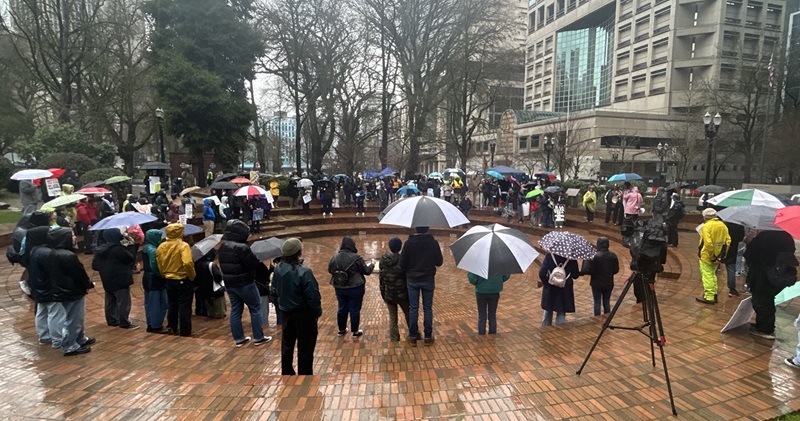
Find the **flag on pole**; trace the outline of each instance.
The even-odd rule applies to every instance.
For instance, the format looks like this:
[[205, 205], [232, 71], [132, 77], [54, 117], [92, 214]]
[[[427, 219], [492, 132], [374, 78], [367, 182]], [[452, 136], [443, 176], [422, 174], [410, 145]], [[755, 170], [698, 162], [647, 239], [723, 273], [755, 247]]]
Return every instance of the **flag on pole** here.
[[774, 70], [775, 70], [773, 62], [773, 55], [775, 54], [771, 54], [770, 60], [768, 64], [768, 81], [770, 90], [773, 88], [774, 84]]

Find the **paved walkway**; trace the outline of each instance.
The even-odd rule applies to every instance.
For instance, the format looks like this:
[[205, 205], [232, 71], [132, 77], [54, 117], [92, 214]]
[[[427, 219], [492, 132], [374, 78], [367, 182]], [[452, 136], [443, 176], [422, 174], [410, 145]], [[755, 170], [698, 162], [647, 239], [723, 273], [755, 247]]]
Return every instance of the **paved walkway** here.
[[[661, 365], [651, 366], [648, 339], [635, 332], [607, 331], [581, 377], [574, 374], [600, 329], [602, 317], [592, 317], [592, 301], [587, 279], [576, 281], [576, 314], [570, 314], [566, 325], [541, 329], [540, 290], [536, 288], [537, 262], [525, 274], [512, 276], [500, 298], [497, 335], [477, 336], [474, 294], [463, 271], [456, 269], [448, 248], [460, 231], [440, 232], [439, 238], [446, 257], [437, 277], [435, 305], [435, 345], [414, 347], [388, 341], [386, 311], [379, 295], [376, 275], [369, 279], [362, 317], [363, 338], [337, 337], [335, 323], [336, 301], [325, 272], [329, 258], [336, 252], [341, 237], [312, 235], [306, 223], [305, 259], [320, 279], [324, 311], [314, 364], [315, 376], [280, 377], [280, 332], [271, 313], [267, 332], [277, 339], [266, 346], [234, 348], [227, 321], [194, 317], [195, 338], [169, 337], [109, 327], [104, 324], [102, 288], [97, 273], [91, 272], [98, 286], [87, 298], [86, 332], [99, 340], [90, 354], [68, 358], [47, 346], [38, 346], [33, 326], [33, 305], [16, 286], [23, 270], [0, 263], [0, 419], [302, 419], [315, 420], [449, 419], [536, 420], [542, 419], [609, 420], [672, 419]], [[793, 352], [798, 335], [792, 324], [800, 305], [793, 302], [778, 309], [778, 340], [768, 341], [750, 336], [744, 327], [727, 334], [718, 333], [740, 301], [721, 294], [718, 306], [704, 306], [693, 300], [702, 291], [695, 260], [697, 235], [684, 231], [679, 249], [670, 249], [669, 276], [656, 284], [667, 336], [667, 360], [680, 419], [705, 420], [766, 419], [800, 408], [799, 375], [781, 361]], [[318, 226], [353, 233], [361, 254], [368, 258], [382, 255], [390, 233], [377, 230], [374, 215], [358, 218], [339, 213]], [[601, 225], [572, 227], [594, 241], [599, 234], [609, 234], [625, 269], [629, 262], [628, 254], [614, 241], [615, 229]], [[614, 324], [637, 324], [642, 312], [630, 293]], [[143, 322], [143, 297], [139, 282], [134, 286], [132, 318]], [[274, 232], [288, 234], [297, 216], [276, 217]], [[618, 277], [615, 301], [629, 270], [625, 270]], [[491, 216], [477, 214], [477, 221], [494, 221]], [[405, 239], [409, 230], [396, 229], [395, 234]], [[536, 241], [541, 231], [528, 229]], [[245, 316], [245, 331], [249, 332], [249, 317]]]

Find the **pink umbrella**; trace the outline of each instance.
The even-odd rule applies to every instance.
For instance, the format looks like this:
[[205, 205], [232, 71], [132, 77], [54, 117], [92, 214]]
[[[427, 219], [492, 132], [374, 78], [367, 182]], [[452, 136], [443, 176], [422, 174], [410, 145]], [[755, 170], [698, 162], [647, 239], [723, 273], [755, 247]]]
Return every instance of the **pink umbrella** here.
[[260, 187], [256, 186], [246, 186], [238, 189], [234, 192], [234, 196], [243, 196], [247, 197], [252, 196], [265, 195], [270, 194], [266, 190]]
[[77, 191], [76, 193], [83, 194], [93, 194], [91, 195], [106, 194], [111, 193], [111, 191], [107, 189], [99, 187], [86, 187]]

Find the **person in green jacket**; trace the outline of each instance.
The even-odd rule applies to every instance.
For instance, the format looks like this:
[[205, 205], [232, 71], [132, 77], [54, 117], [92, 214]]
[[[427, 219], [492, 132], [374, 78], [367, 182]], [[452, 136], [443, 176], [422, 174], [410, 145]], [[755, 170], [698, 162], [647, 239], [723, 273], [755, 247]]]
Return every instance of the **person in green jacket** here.
[[500, 275], [487, 279], [473, 273], [468, 273], [468, 279], [470, 283], [475, 286], [476, 298], [478, 309], [478, 334], [483, 336], [486, 332], [487, 317], [488, 319], [489, 329], [488, 334], [496, 334], [497, 327], [496, 324], [496, 312], [500, 296], [500, 292], [502, 291], [504, 282], [508, 280], [511, 275]]

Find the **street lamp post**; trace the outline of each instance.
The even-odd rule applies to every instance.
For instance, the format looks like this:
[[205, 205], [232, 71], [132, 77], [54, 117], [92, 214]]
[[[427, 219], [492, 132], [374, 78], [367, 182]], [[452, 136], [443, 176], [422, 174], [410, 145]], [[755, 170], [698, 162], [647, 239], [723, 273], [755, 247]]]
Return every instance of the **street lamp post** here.
[[164, 143], [162, 123], [164, 116], [164, 111], [160, 107], [155, 110], [155, 112], [158, 122], [159, 135], [160, 145], [160, 162], [165, 163], [165, 154]]
[[712, 117], [710, 113], [706, 112], [703, 117], [703, 120], [705, 128], [705, 133], [707, 141], [707, 158], [705, 176], [705, 185], [709, 185], [711, 181], [711, 171], [713, 155], [713, 142], [719, 130], [722, 119], [721, 115], [717, 113]]
[[550, 137], [545, 135], [544, 138], [544, 148], [546, 152], [546, 169], [545, 169], [548, 173], [550, 170], [550, 156], [553, 149], [554, 144], [555, 136]]
[[656, 149], [656, 152], [660, 160], [660, 176], [661, 186], [666, 186], [666, 179], [665, 174], [666, 174], [664, 162], [665, 162], [665, 158], [669, 150], [669, 146], [667, 143], [663, 143], [659, 142]]
[[490, 142], [489, 146], [490, 148], [490, 167], [494, 167], [494, 159], [496, 147], [496, 143], [494, 142]]

